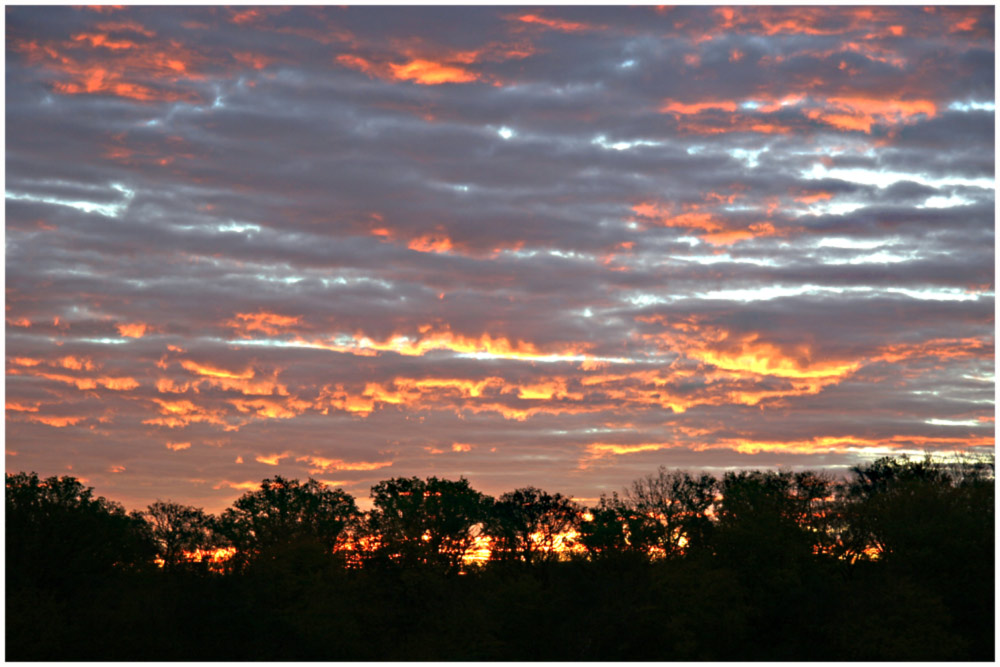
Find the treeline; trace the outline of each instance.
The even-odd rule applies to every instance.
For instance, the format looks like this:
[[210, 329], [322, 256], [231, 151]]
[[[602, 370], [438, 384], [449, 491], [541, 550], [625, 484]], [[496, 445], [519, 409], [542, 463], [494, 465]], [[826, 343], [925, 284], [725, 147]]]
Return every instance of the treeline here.
[[526, 487], [492, 498], [473, 489], [467, 480], [392, 478], [371, 488], [372, 510], [360, 512], [353, 496], [313, 480], [267, 479], [216, 517], [184, 504], [159, 502], [131, 513], [70, 477], [40, 479], [32, 472], [6, 475], [7, 659], [20, 660], [992, 660], [994, 656], [994, 460], [959, 462], [886, 458], [855, 467], [844, 481], [812, 472], [741, 471], [716, 477], [662, 469], [586, 508], [557, 493]]

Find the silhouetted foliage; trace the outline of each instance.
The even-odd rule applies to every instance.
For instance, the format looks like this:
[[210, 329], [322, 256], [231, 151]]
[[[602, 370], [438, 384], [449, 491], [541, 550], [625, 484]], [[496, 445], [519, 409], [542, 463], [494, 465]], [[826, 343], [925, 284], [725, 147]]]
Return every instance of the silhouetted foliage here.
[[426, 479], [398, 477], [378, 483], [370, 490], [374, 506], [368, 518], [369, 535], [375, 541], [372, 554], [379, 563], [393, 563], [404, 566], [431, 565], [449, 572], [458, 572], [463, 557], [473, 544], [482, 522], [487, 519], [490, 503], [486, 496], [474, 490], [464, 478], [457, 481], [444, 480], [432, 477]]
[[817, 502], [831, 494], [831, 481], [811, 473], [761, 471], [726, 472], [721, 483], [722, 499], [718, 508], [713, 543], [716, 554], [731, 561], [747, 561], [750, 566], [760, 566], [766, 562], [810, 555], [822, 530], [825, 514]]
[[650, 549], [657, 545], [663, 532], [660, 523], [655, 518], [635, 509], [619, 497], [616, 492], [610, 496], [602, 495], [597, 506], [589, 509], [579, 527], [579, 541], [592, 559], [649, 559]]
[[710, 514], [719, 486], [718, 480], [706, 473], [696, 477], [681, 471], [668, 471], [661, 466], [656, 475], [650, 475], [635, 481], [625, 493], [624, 500], [635, 512], [648, 517], [657, 525], [652, 529], [656, 536], [656, 544], [665, 556], [675, 556], [686, 550], [702, 548], [709, 540], [712, 527]]
[[155, 501], [142, 514], [149, 525], [149, 529], [157, 547], [157, 556], [163, 560], [165, 569], [173, 569], [185, 561], [185, 554], [216, 546], [218, 540], [213, 531], [214, 519], [201, 509], [172, 502]]
[[840, 545], [844, 557], [851, 560], [873, 556], [888, 575], [924, 585], [919, 594], [938, 598], [950, 610], [956, 625], [979, 629], [977, 636], [984, 637], [993, 628], [994, 610], [993, 600], [974, 592], [994, 589], [995, 535], [994, 499], [995, 485], [992, 459], [971, 460], [961, 464], [945, 464], [928, 459], [886, 458], [852, 468], [854, 475], [841, 502], [845, 527]]
[[151, 563], [154, 551], [146, 525], [138, 515], [129, 515], [120, 504], [93, 495], [93, 489], [68, 476], [39, 479], [36, 473], [6, 474], [6, 568], [8, 588], [28, 584], [56, 587], [74, 586], [113, 572], [115, 568], [138, 567]]
[[534, 487], [526, 487], [502, 495], [492, 507], [486, 531], [491, 538], [491, 559], [499, 561], [518, 561], [530, 564], [542, 560], [553, 560], [558, 558], [557, 543], [561, 537], [575, 528], [579, 520], [580, 510], [572, 501], [558, 493], [553, 495]]
[[323, 566], [325, 560], [339, 551], [348, 538], [348, 531], [359, 522], [359, 513], [353, 497], [340, 489], [329, 489], [312, 478], [305, 483], [277, 476], [262, 481], [260, 489], [248, 492], [239, 498], [223, 513], [218, 522], [217, 531], [236, 551], [232, 565], [238, 569], [249, 564], [259, 566], [281, 559], [292, 559], [300, 566], [312, 565]]
[[[994, 656], [994, 481], [992, 460], [953, 462], [886, 458], [856, 467], [843, 483], [809, 472], [732, 471], [719, 479], [661, 470], [583, 511], [563, 496], [528, 487], [504, 494], [495, 502], [462, 480], [395, 478], [372, 487], [373, 510], [363, 517], [347, 493], [276, 476], [235, 501], [215, 527], [203, 511], [171, 503], [155, 503], [144, 513], [128, 513], [70, 477], [41, 480], [34, 474], [7, 475], [7, 658], [14, 660], [524, 660], [771, 660], [992, 660]], [[184, 553], [221, 539], [237, 547], [233, 566], [222, 574], [178, 566], [168, 575], [149, 564], [158, 552], [168, 566], [185, 560]], [[482, 529], [493, 539], [493, 559], [478, 567], [462, 561]], [[572, 529], [578, 531], [579, 550], [554, 557], [548, 548]]]

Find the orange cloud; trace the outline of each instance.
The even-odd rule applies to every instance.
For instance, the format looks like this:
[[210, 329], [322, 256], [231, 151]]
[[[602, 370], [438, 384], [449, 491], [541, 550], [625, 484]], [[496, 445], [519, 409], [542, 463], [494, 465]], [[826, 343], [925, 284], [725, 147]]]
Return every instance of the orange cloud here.
[[232, 55], [235, 60], [240, 63], [258, 70], [263, 69], [273, 62], [272, 59], [262, 55], [249, 52], [234, 52]]
[[158, 392], [163, 393], [184, 393], [188, 391], [190, 384], [186, 382], [183, 384], [178, 384], [167, 378], [161, 378], [157, 380], [156, 387]]
[[468, 452], [472, 450], [472, 445], [463, 443], [456, 442], [452, 444], [452, 451], [457, 452]]
[[650, 451], [656, 451], [676, 446], [670, 443], [652, 443], [632, 444], [593, 443], [586, 445], [585, 454], [578, 462], [578, 469], [587, 469], [595, 461], [612, 456], [625, 455]]
[[28, 405], [18, 402], [7, 401], [5, 404], [6, 411], [23, 412], [38, 412], [40, 404]]
[[945, 359], [968, 358], [992, 358], [994, 353], [994, 346], [992, 340], [969, 337], [949, 339], [945, 338], [939, 338], [917, 343], [888, 345], [880, 349], [879, 353], [870, 360], [874, 362], [878, 361], [892, 363], [914, 358], [924, 359], [929, 358]]
[[140, 386], [138, 381], [131, 377], [108, 377], [106, 376], [97, 378], [96, 381], [103, 386], [109, 389], [117, 391], [126, 391], [134, 389]]
[[712, 101], [687, 104], [672, 100], [665, 100], [659, 110], [664, 113], [670, 113], [676, 116], [683, 116], [697, 114], [710, 110], [733, 112], [737, 111], [737, 104], [733, 101]]
[[165, 444], [166, 448], [175, 451], [179, 451], [191, 448], [191, 442], [167, 442]]
[[334, 59], [343, 66], [360, 71], [371, 77], [394, 81], [410, 81], [423, 85], [440, 85], [448, 83], [470, 83], [486, 78], [464, 66], [471, 62], [466, 53], [444, 54], [444, 60], [427, 57], [413, 57], [403, 62], [393, 62], [389, 61], [375, 62], [354, 54], [341, 54]]
[[40, 423], [57, 428], [61, 428], [75, 425], [87, 418], [82, 416], [55, 416], [33, 415], [29, 415], [27, 420], [34, 422]]
[[[366, 417], [380, 406], [397, 406], [411, 410], [450, 410], [475, 413], [495, 412], [507, 419], [523, 421], [535, 415], [582, 414], [611, 410], [646, 409], [654, 405], [680, 414], [696, 405], [757, 405], [764, 401], [818, 393], [825, 387], [846, 377], [836, 365], [764, 357], [775, 350], [755, 347], [746, 360], [734, 349], [724, 355], [711, 348], [700, 352], [697, 344], [669, 333], [645, 337], [700, 364], [685, 368], [649, 369], [617, 373], [602, 373], [600, 367], [593, 367], [577, 380], [580, 389], [570, 389], [570, 378], [555, 377], [524, 383], [510, 382], [496, 376], [479, 380], [448, 378], [421, 379], [400, 377], [385, 383], [368, 382], [361, 393], [347, 391], [342, 386], [324, 387], [314, 404], [314, 408], [326, 415], [331, 408]], [[688, 386], [691, 376], [703, 376], [707, 381], [702, 389], [693, 391]], [[782, 381], [762, 385], [759, 379], [762, 372]], [[720, 363], [724, 368], [709, 364], [710, 358]], [[697, 338], [696, 329], [687, 334]]]
[[449, 252], [453, 247], [452, 242], [445, 234], [428, 234], [423, 236], [412, 239], [408, 244], [408, 248], [421, 252], [431, 252], [440, 254]]
[[[688, 134], [709, 135], [742, 132], [751, 132], [763, 134], [787, 134], [800, 129], [784, 120], [771, 119], [771, 115], [783, 109], [798, 108], [806, 119], [821, 122], [840, 130], [870, 133], [872, 126], [877, 124], [894, 125], [911, 123], [923, 117], [935, 117], [938, 108], [933, 101], [925, 99], [909, 100], [870, 98], [855, 96], [840, 96], [807, 98], [803, 93], [788, 94], [782, 98], [754, 97], [752, 107], [745, 108], [738, 105], [736, 101], [724, 100], [684, 103], [674, 100], [665, 100], [660, 108], [660, 112], [672, 114], [678, 120], [677, 131]], [[906, 64], [894, 53], [868, 43], [849, 42], [840, 49], [811, 55], [822, 58], [844, 51], [859, 52], [871, 59], [899, 66]]]
[[151, 30], [146, 28], [137, 22], [129, 20], [118, 20], [114, 21], [107, 21], [97, 24], [96, 29], [106, 32], [131, 32], [143, 35], [148, 38], [155, 37], [156, 33]]
[[225, 324], [246, 334], [253, 331], [260, 331], [270, 335], [278, 335], [299, 324], [302, 316], [288, 316], [263, 311], [255, 313], [236, 313], [234, 319], [229, 320]]
[[[193, 88], [184, 89], [178, 86], [184, 81], [202, 78], [200, 67], [210, 62], [207, 58], [173, 40], [136, 40], [114, 35], [124, 31], [135, 32], [133, 24], [105, 24], [109, 31], [80, 33], [67, 40], [52, 39], [44, 42], [14, 38], [9, 48], [23, 54], [31, 64], [44, 68], [53, 73], [52, 90], [62, 94], [97, 94], [118, 96], [141, 102], [193, 100], [200, 94]], [[142, 31], [148, 38], [150, 31]]]
[[384, 68], [354, 54], [342, 54], [337, 56], [335, 60], [342, 65], [349, 68], [361, 71], [371, 77], [386, 78], [388, 76]]
[[393, 352], [406, 356], [422, 356], [432, 351], [445, 350], [460, 354], [470, 354], [487, 355], [499, 358], [532, 360], [539, 359], [555, 360], [562, 358], [569, 360], [584, 355], [585, 345], [577, 343], [553, 345], [549, 350], [540, 349], [530, 342], [483, 333], [479, 337], [456, 334], [446, 328], [435, 332], [429, 324], [418, 328], [418, 335], [395, 334], [381, 341], [374, 340], [359, 333], [354, 335], [351, 343], [333, 342], [296, 338], [295, 342], [311, 347], [365, 356], [373, 356], [381, 352]]
[[[439, 85], [449, 83], [470, 83], [478, 81], [487, 81], [499, 85], [494, 78], [469, 68], [470, 65], [486, 62], [498, 62], [529, 57], [535, 52], [534, 46], [526, 42], [491, 42], [475, 49], [458, 51], [435, 44], [420, 44], [404, 49], [402, 53], [373, 60], [354, 53], [343, 53], [336, 56], [335, 61], [342, 66], [360, 71], [371, 77], [391, 81], [410, 81], [423, 85]], [[424, 110], [419, 113], [425, 120], [433, 121], [435, 117]]]
[[823, 108], [812, 108], [805, 113], [809, 118], [822, 121], [840, 129], [870, 133], [872, 126], [876, 124], [904, 124], [910, 122], [919, 116], [934, 117], [937, 111], [937, 105], [931, 100], [906, 100], [877, 99], [857, 97], [832, 97], [827, 99]]
[[331, 408], [365, 417], [375, 409], [375, 403], [372, 399], [349, 394], [341, 384], [334, 387], [327, 385], [322, 388], [314, 404], [314, 408], [326, 416]]
[[720, 327], [708, 326], [697, 326], [693, 328], [672, 326], [668, 331], [646, 336], [647, 339], [658, 340], [670, 350], [682, 353], [687, 358], [711, 365], [722, 371], [737, 374], [763, 375], [794, 380], [828, 380], [833, 381], [846, 377], [861, 367], [863, 360], [830, 359], [820, 360], [816, 351], [807, 342], [785, 347], [761, 339], [761, 334], [754, 332], [736, 333]]
[[972, 436], [964, 438], [947, 437], [941, 438], [922, 436], [895, 435], [888, 438], [871, 438], [851, 436], [818, 436], [808, 439], [785, 441], [764, 441], [748, 439], [727, 438], [699, 449], [725, 448], [746, 454], [756, 454], [762, 452], [775, 452], [805, 454], [900, 449], [905, 447], [918, 448], [934, 445], [973, 447], [992, 446], [995, 438], [988, 436]]
[[347, 462], [341, 459], [332, 459], [316, 456], [302, 456], [295, 459], [299, 462], [305, 462], [310, 466], [309, 473], [312, 474], [323, 473], [331, 471], [370, 471], [392, 466], [393, 461], [373, 462]]
[[811, 360], [812, 353], [808, 346], [802, 345], [795, 350], [794, 356], [787, 353], [776, 345], [759, 340], [759, 334], [753, 333], [733, 337], [727, 332], [721, 332], [721, 338], [703, 347], [684, 350], [687, 356], [713, 365], [723, 370], [798, 379], [841, 377], [853, 372], [862, 365], [859, 361], [843, 361], [815, 362]]
[[[492, 376], [479, 380], [448, 378], [419, 379], [399, 377], [388, 383], [367, 382], [361, 395], [351, 395], [339, 386], [336, 391], [325, 388], [316, 406], [325, 411], [330, 407], [367, 416], [379, 405], [395, 405], [417, 410], [432, 409], [479, 412], [497, 412], [506, 418], [522, 421], [536, 414], [554, 414], [591, 412], [602, 408], [598, 406], [585, 406], [573, 402], [585, 400], [584, 393], [567, 390], [567, 379], [554, 378], [523, 384], [508, 382], [499, 377]], [[526, 408], [520, 405], [506, 403], [516, 397], [521, 400], [531, 400], [537, 404]]]
[[414, 59], [402, 64], [389, 63], [389, 68], [392, 78], [399, 80], [407, 80], [424, 85], [438, 85], [448, 83], [466, 83], [480, 80], [480, 75], [456, 65], [451, 65], [424, 59]]
[[593, 29], [592, 26], [583, 23], [552, 19], [540, 16], [536, 14], [524, 14], [516, 17], [516, 20], [522, 23], [534, 25], [563, 32], [579, 32]]
[[238, 482], [233, 482], [224, 480], [213, 486], [213, 489], [218, 490], [226, 487], [237, 490], [254, 491], [260, 487], [260, 483], [252, 481]]
[[519, 385], [517, 388], [519, 398], [530, 400], [551, 400], [559, 398], [571, 398], [575, 400], [583, 400], [583, 395], [578, 392], [570, 392], [567, 388], [567, 382], [565, 378], [552, 378], [547, 380], [531, 384]]
[[241, 11], [236, 11], [231, 15], [230, 20], [237, 24], [242, 24], [255, 21], [262, 18], [262, 12], [257, 9], [248, 9]]
[[240, 413], [249, 413], [260, 419], [289, 419], [297, 416], [312, 406], [312, 402], [304, 401], [291, 397], [282, 401], [270, 399], [232, 399], [228, 400]]
[[833, 198], [833, 193], [822, 191], [807, 193], [794, 198], [794, 201], [807, 205], [822, 201], [827, 201]]
[[151, 399], [159, 406], [159, 413], [164, 416], [143, 420], [143, 424], [163, 426], [169, 428], [182, 428], [191, 423], [208, 423], [222, 426], [228, 430], [232, 428], [225, 420], [222, 411], [210, 409], [197, 405], [189, 400], [168, 401], [160, 398]]
[[632, 210], [640, 217], [650, 220], [660, 226], [702, 230], [696, 235], [702, 240], [713, 245], [729, 245], [746, 239], [776, 235], [777, 231], [770, 223], [764, 222], [752, 224], [744, 228], [730, 228], [712, 213], [693, 211], [674, 213], [672, 205], [653, 202], [643, 202], [632, 206]]
[[949, 32], [961, 32], [973, 30], [978, 21], [978, 17], [973, 15], [974, 16], [969, 16], [953, 24], [949, 28]]
[[79, 390], [89, 390], [96, 389], [98, 385], [96, 380], [92, 378], [81, 378], [59, 374], [46, 373], [42, 372], [36, 372], [35, 376], [67, 384], [75, 385]]
[[274, 395], [285, 396], [289, 394], [287, 386], [271, 379], [248, 380], [224, 378], [209, 378], [197, 383], [201, 386], [206, 385], [229, 391], [237, 391], [245, 395], [254, 396], [269, 396]]
[[79, 358], [71, 356], [66, 356], [56, 360], [54, 365], [73, 370], [94, 370], [94, 363], [88, 358]]
[[136, 48], [136, 43], [128, 40], [115, 40], [110, 38], [108, 34], [94, 33], [81, 33], [71, 37], [75, 41], [88, 41], [92, 47], [100, 47], [113, 50], [124, 49], [131, 49]]
[[200, 364], [191, 360], [186, 359], [181, 361], [182, 367], [189, 371], [199, 375], [218, 378], [241, 380], [252, 379], [255, 373], [252, 368], [237, 372], [218, 368], [209, 364]]
[[257, 462], [272, 466], [278, 465], [281, 459], [289, 457], [289, 453], [286, 452], [281, 454], [261, 455], [254, 458]]
[[140, 322], [135, 323], [125, 323], [117, 324], [116, 326], [121, 336], [135, 338], [140, 338], [151, 328], [148, 324]]

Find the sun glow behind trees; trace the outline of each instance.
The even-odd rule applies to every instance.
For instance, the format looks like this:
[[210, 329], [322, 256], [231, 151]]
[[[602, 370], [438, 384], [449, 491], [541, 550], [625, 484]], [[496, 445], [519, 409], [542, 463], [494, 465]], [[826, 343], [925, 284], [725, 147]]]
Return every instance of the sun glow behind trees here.
[[[556, 640], [561, 625], [569, 622], [573, 635], [559, 641], [561, 657], [659, 659], [690, 657], [820, 658], [981, 657], [992, 651], [992, 586], [995, 481], [992, 458], [954, 460], [883, 459], [860, 465], [840, 482], [811, 472], [738, 471], [717, 478], [662, 470], [586, 507], [529, 486], [492, 499], [478, 493], [464, 480], [393, 478], [373, 487], [374, 511], [358, 512], [352, 498], [328, 486], [276, 477], [245, 493], [217, 522], [197, 509], [160, 501], [144, 512], [129, 513], [68, 477], [44, 479], [22, 473], [6, 476], [8, 594], [8, 647], [18, 656], [125, 657], [276, 657], [272, 644], [284, 637], [283, 656], [315, 659], [476, 655], [504, 659], [530, 654], [557, 657], [537, 635]], [[858, 625], [877, 629], [878, 642], [857, 638]], [[210, 637], [188, 643], [187, 625]], [[471, 630], [484, 642], [469, 649]], [[175, 613], [177, 609], [198, 609], [194, 616]], [[133, 609], [147, 607], [138, 620]]]
[[534, 564], [583, 558], [600, 560], [629, 553], [651, 561], [685, 557], [690, 551], [726, 549], [726, 535], [738, 535], [744, 523], [763, 522], [758, 530], [775, 531], [768, 521], [783, 522], [812, 553], [853, 562], [880, 560], [893, 550], [880, 532], [869, 533], [866, 504], [897, 486], [928, 484], [943, 489], [993, 482], [992, 459], [974, 459], [958, 452], [953, 458], [885, 459], [856, 467], [847, 482], [809, 472], [730, 472], [719, 478], [663, 469], [635, 481], [621, 496], [615, 492], [590, 508], [530, 486], [504, 494], [496, 501], [473, 490], [466, 480], [395, 478], [373, 486], [374, 510], [360, 513], [349, 496], [312, 480], [304, 484], [279, 477], [262, 481], [259, 489], [249, 490], [219, 520], [175, 503], [154, 503], [147, 512], [133, 514], [146, 518], [161, 549], [154, 561], [159, 567], [199, 567], [218, 573], [243, 570], [256, 562], [300, 557], [298, 550], [317, 540], [318, 551], [350, 568], [381, 566], [442, 568], [449, 573], [462, 573], [494, 563]]

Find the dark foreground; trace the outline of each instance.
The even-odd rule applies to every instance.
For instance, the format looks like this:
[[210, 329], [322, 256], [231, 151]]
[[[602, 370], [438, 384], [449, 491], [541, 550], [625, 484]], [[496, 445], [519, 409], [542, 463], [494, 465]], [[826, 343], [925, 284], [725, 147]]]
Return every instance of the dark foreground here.
[[[130, 515], [110, 501], [94, 497], [75, 480], [8, 474], [6, 503], [6, 659], [133, 661], [471, 660], [558, 661], [599, 660], [992, 661], [994, 657], [994, 465], [943, 467], [917, 462], [887, 460], [856, 469], [854, 479], [841, 484], [809, 474], [733, 473], [720, 480], [673, 473], [642, 479], [622, 498], [615, 496], [586, 511], [534, 488], [490, 499], [457, 482], [396, 478], [373, 487], [374, 510], [360, 514], [344, 493], [278, 478], [245, 495], [218, 519], [181, 506], [160, 504]], [[575, 555], [542, 553], [524, 536], [567, 529], [579, 531]], [[229, 546], [236, 554], [218, 572], [186, 561], [185, 550], [195, 547]], [[493, 538], [493, 559], [481, 566], [460, 566], [473, 527]]]
[[117, 576], [64, 593], [27, 588], [7, 591], [7, 660], [835, 660], [993, 660], [993, 588], [988, 567], [980, 567], [981, 581], [922, 581], [869, 564], [848, 570], [831, 563], [788, 563], [753, 574], [723, 564], [684, 561], [676, 563], [554, 563], [530, 569], [498, 568], [452, 578], [427, 571], [361, 572], [330, 571], [286, 572], [230, 577], [185, 574]]

